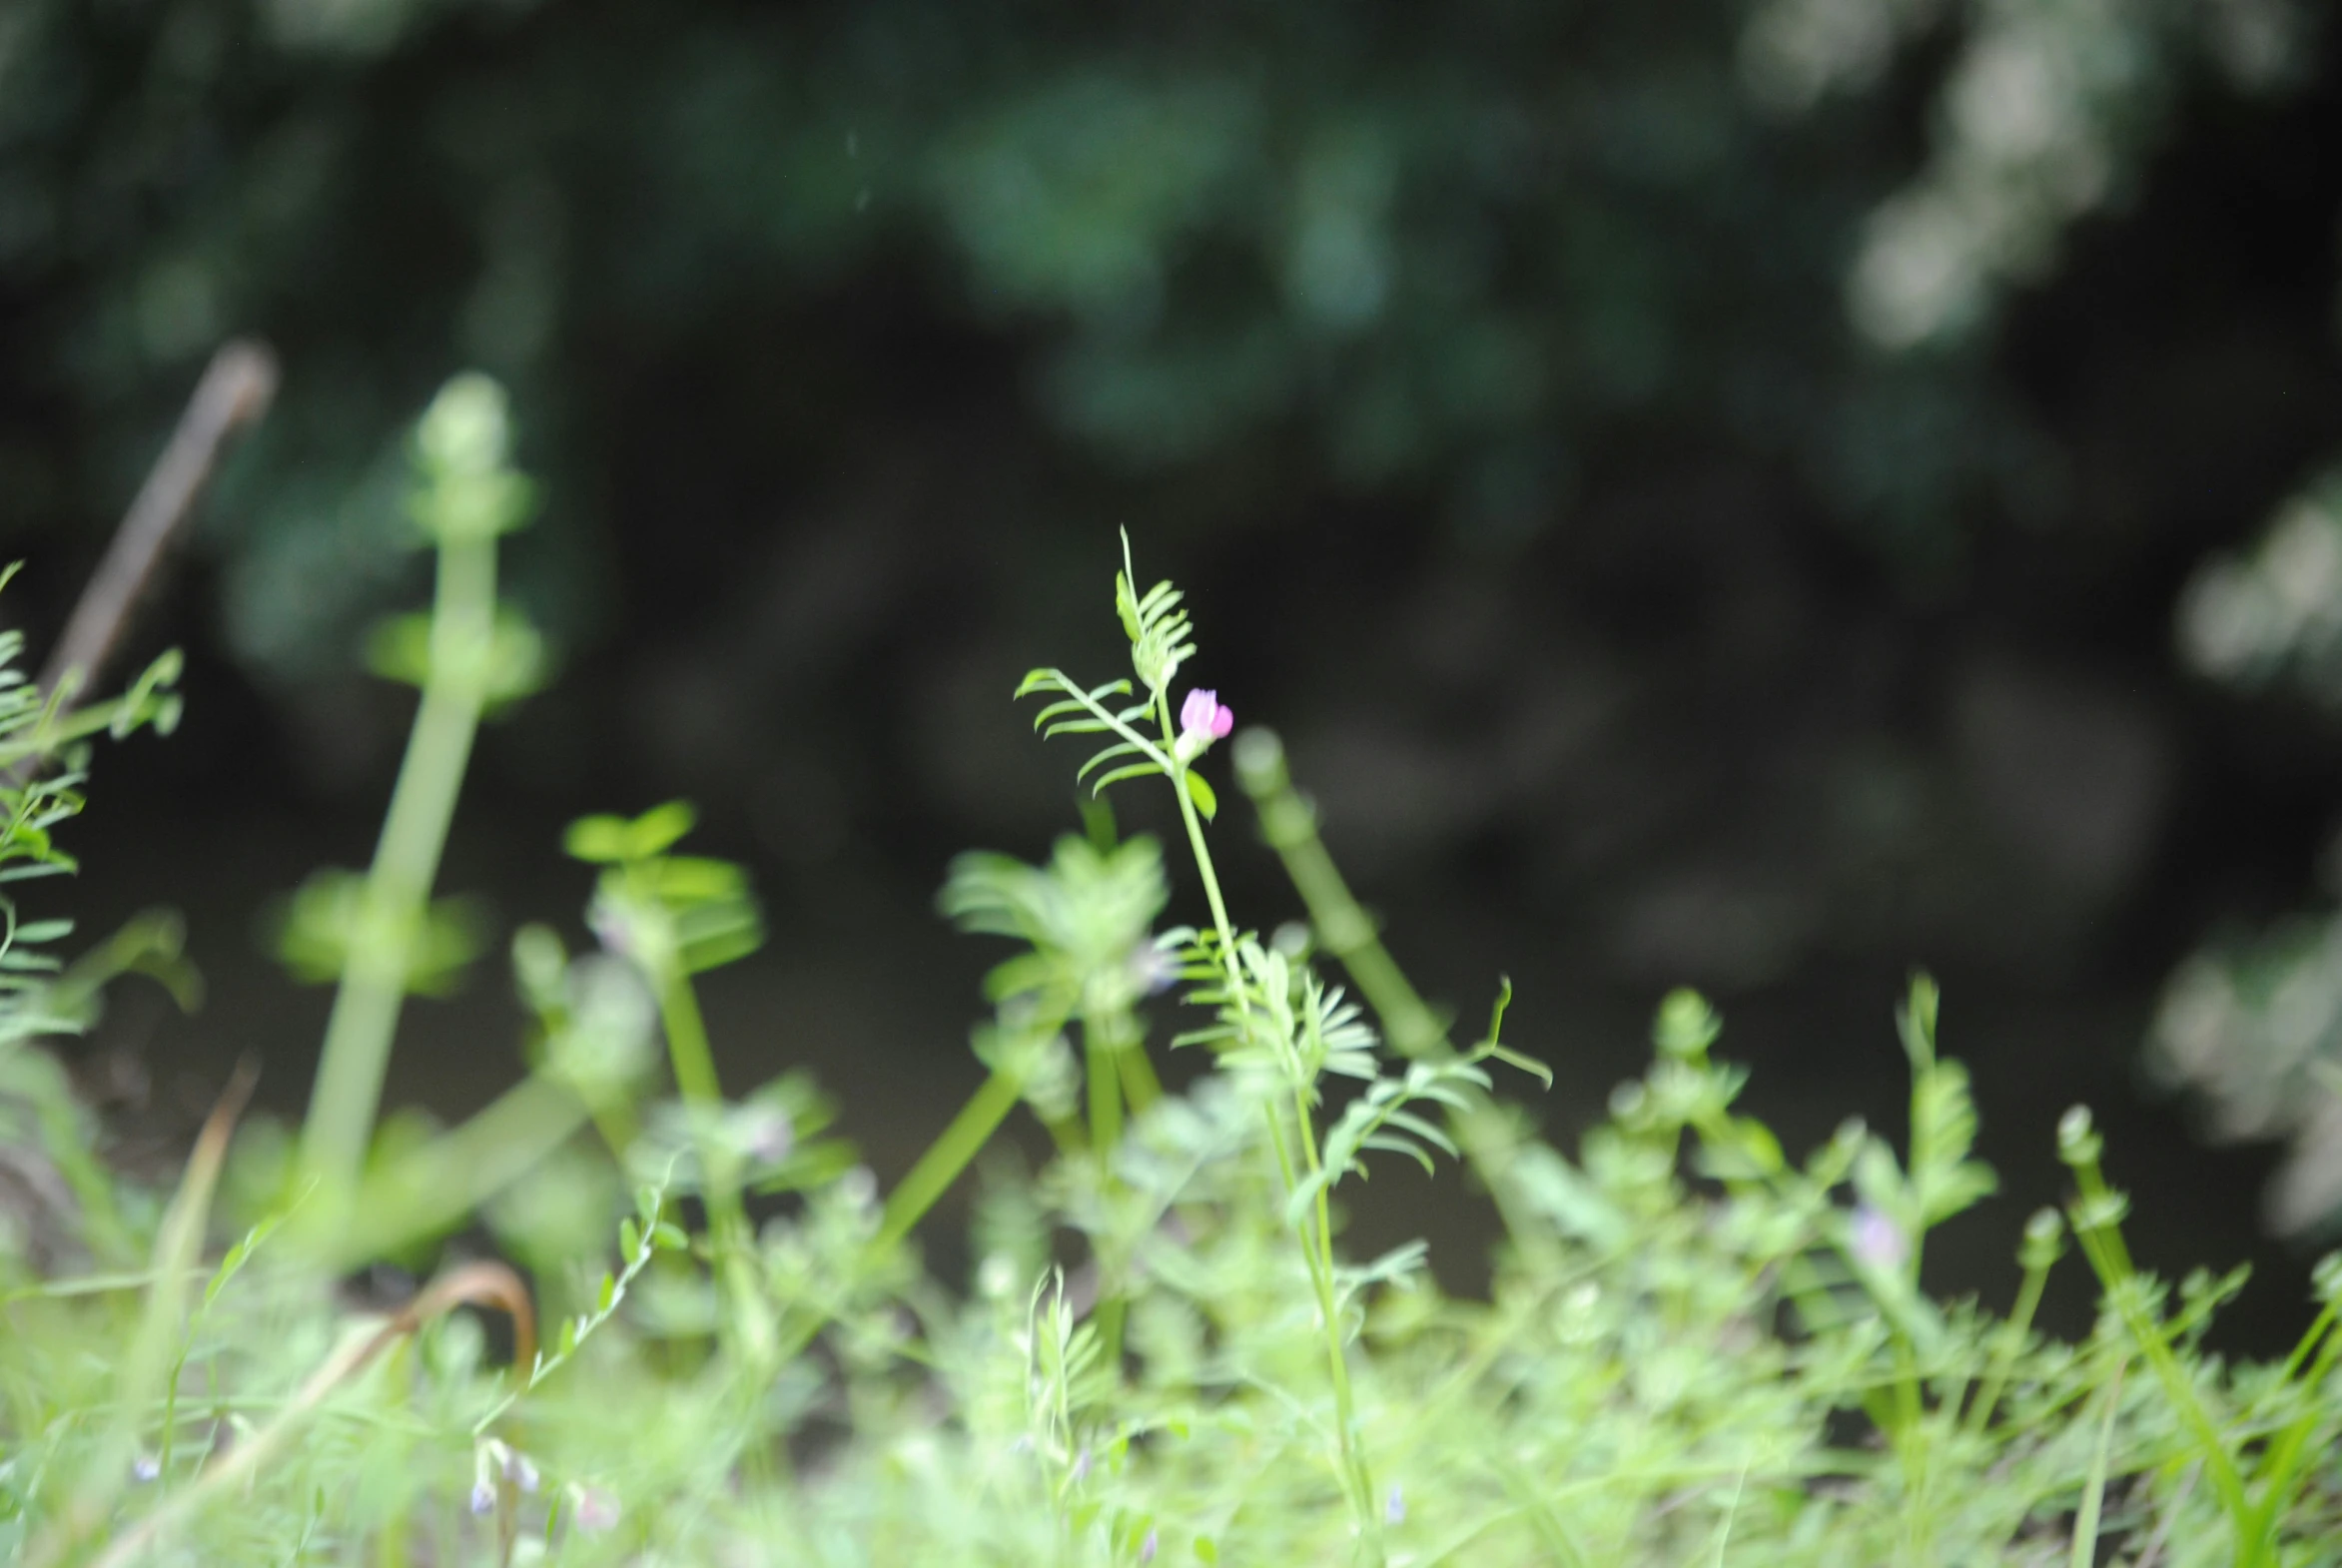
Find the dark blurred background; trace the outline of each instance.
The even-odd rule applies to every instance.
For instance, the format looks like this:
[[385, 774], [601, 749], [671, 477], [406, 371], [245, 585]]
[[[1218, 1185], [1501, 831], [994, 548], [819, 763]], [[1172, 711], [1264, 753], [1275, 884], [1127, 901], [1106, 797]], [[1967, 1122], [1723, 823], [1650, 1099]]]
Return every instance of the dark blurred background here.
[[[930, 904], [950, 854], [978, 844], [1034, 857], [1075, 824], [1071, 752], [1035, 741], [1008, 693], [1032, 663], [1117, 674], [1116, 533], [1192, 595], [1203, 685], [1285, 736], [1334, 847], [1424, 988], [1474, 1017], [1509, 972], [1517, 1042], [1555, 1065], [1547, 1125], [1567, 1135], [1642, 1061], [1649, 1009], [1675, 983], [1715, 996], [1759, 1108], [1805, 1148], [1852, 1110], [1901, 1128], [1892, 1008], [1915, 965], [1946, 984], [1945, 1048], [1972, 1064], [2005, 1196], [1943, 1237], [1944, 1281], [2004, 1298], [2023, 1213], [2058, 1190], [2050, 1128], [2074, 1099], [2097, 1105], [2151, 1263], [2259, 1262], [2233, 1331], [2253, 1343], [2298, 1320], [2307, 1253], [2263, 1235], [2257, 1197], [2277, 1151], [2205, 1144], [2201, 1117], [2138, 1068], [2166, 977], [2204, 942], [2319, 903], [2315, 863], [2342, 792], [2342, 746], [2316, 695], [2192, 674], [2173, 627], [2192, 579], [2254, 538], [2342, 447], [2336, 241], [2342, 198], [2342, 29], [2289, 0], [1799, 0], [971, 6], [935, 0], [7, 0], [0, 8], [0, 547], [30, 560], [8, 608], [39, 640], [57, 626], [213, 348], [252, 333], [283, 357], [277, 408], [225, 469], [136, 644], [190, 649], [188, 723], [101, 757], [74, 896], [87, 931], [156, 901], [185, 908], [214, 997], [195, 1019], [126, 990], [88, 1053], [94, 1082], [197, 1102], [241, 1050], [262, 1053], [271, 1104], [302, 1104], [327, 997], [291, 988], [260, 951], [259, 912], [318, 863], [365, 864], [412, 701], [359, 669], [364, 628], [428, 591], [400, 511], [406, 426], [445, 376], [475, 366], [507, 382], [544, 512], [506, 552], [513, 592], [561, 644], [563, 676], [484, 737], [441, 885], [576, 932], [588, 877], [557, 853], [567, 817], [688, 795], [705, 810], [704, 848], [747, 861], [769, 906], [769, 946], [707, 984], [730, 1084], [814, 1064], [882, 1172], [907, 1164], [978, 1075], [963, 1046], [991, 949], [946, 932]], [[510, 1081], [518, 1019], [494, 961], [457, 1001], [409, 1009], [390, 1095], [455, 1117]], [[1219, 829], [1242, 910], [1263, 926], [1293, 911], [1238, 804]]]

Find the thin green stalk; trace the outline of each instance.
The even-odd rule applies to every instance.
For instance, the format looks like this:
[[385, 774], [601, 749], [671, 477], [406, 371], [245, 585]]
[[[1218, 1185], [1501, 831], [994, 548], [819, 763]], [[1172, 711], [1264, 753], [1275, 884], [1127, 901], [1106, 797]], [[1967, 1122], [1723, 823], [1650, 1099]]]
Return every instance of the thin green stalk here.
[[2260, 1561], [2260, 1552], [2250, 1536], [2251, 1511], [2240, 1474], [2220, 1432], [2157, 1326], [2146, 1319], [2138, 1304], [2127, 1251], [2113, 1227], [2083, 1220], [2092, 1209], [2101, 1207], [2108, 1192], [2093, 1166], [2077, 1167], [2084, 1201], [2076, 1206], [2074, 1232], [2102, 1285], [2179, 1415], [2191, 1429], [2204, 1456], [2207, 1471], [2236, 1530], [2240, 1565]]
[[[2281, 1511], [2292, 1494], [2295, 1475], [2303, 1459], [2307, 1441], [2326, 1411], [2316, 1397], [2316, 1390], [2326, 1380], [2342, 1351], [2342, 1336], [2328, 1332], [2302, 1384], [2310, 1394], [2307, 1410], [2290, 1423], [2269, 1447], [2264, 1462], [2265, 1482], [2255, 1521], [2255, 1535], [2272, 1541]], [[2330, 1303], [2320, 1315], [2321, 1323], [2330, 1322], [2335, 1309]], [[2298, 1363], [2298, 1352], [2288, 1366], [2289, 1375]]]
[[[1295, 1109], [1304, 1170], [1315, 1184], [1313, 1252], [1311, 1274], [1326, 1339], [1341, 1455], [1363, 1533], [1375, 1555], [1379, 1555], [1379, 1520], [1373, 1505], [1374, 1491], [1369, 1463], [1357, 1436], [1354, 1404], [1336, 1295], [1327, 1183], [1315, 1181], [1322, 1169], [1306, 1095], [1296, 1090]], [[1305, 1231], [1304, 1243], [1313, 1241]]]
[[484, 702], [495, 606], [495, 541], [490, 536], [444, 539], [438, 549], [429, 670], [363, 896], [359, 929], [351, 945], [322, 1048], [320, 1071], [304, 1131], [303, 1154], [332, 1196], [346, 1195], [355, 1185], [377, 1115], [394, 1031], [407, 985], [414, 936], [421, 926]]
[[1250, 731], [1238, 749], [1236, 775], [1259, 814], [1263, 836], [1275, 852], [1310, 916], [1319, 944], [1348, 971], [1383, 1022], [1389, 1045], [1400, 1055], [1412, 1058], [1439, 1054], [1449, 1046], [1447, 1028], [1423, 1000], [1379, 940], [1373, 919], [1359, 906], [1317, 833], [1314, 809], [1292, 788], [1280, 741], [1270, 731]]
[[2048, 1266], [2026, 1267], [2009, 1318], [2004, 1322], [1986, 1378], [1961, 1422], [1969, 1434], [1979, 1434], [1985, 1429], [2035, 1315], [2045, 1284]]
[[[1115, 1058], [1122, 1053], [1116, 1046], [1101, 1038], [1095, 1026], [1086, 1026], [1085, 1033], [1090, 1114], [1090, 1138], [1102, 1186], [1110, 1193], [1119, 1188], [1112, 1159], [1122, 1136], [1123, 1091]], [[1122, 1355], [1125, 1302], [1114, 1282], [1118, 1270], [1107, 1266], [1109, 1259], [1100, 1258], [1100, 1292], [1096, 1304], [1096, 1323], [1108, 1365], [1119, 1365]]]
[[2106, 1394], [2106, 1406], [2088, 1477], [2074, 1524], [2069, 1562], [2072, 1568], [2090, 1568], [2095, 1562], [2104, 1492], [2108, 1475], [2111, 1441], [2126, 1366], [2125, 1362], [2118, 1364]]
[[874, 1252], [883, 1252], [901, 1241], [967, 1168], [1018, 1104], [1024, 1086], [1013, 1076], [995, 1070], [891, 1193], [883, 1211], [880, 1227], [870, 1246]]
[[321, 1242], [333, 1266], [348, 1266], [394, 1250], [410, 1240], [451, 1225], [530, 1171], [585, 1124], [586, 1109], [570, 1086], [542, 1075], [530, 1075], [449, 1132], [370, 1177], [360, 1189], [358, 1220]]
[[[1123, 1062], [1144, 1056], [1143, 1035], [1135, 1019], [1126, 1011], [1095, 1013], [1085, 1009], [1082, 1020], [1088, 1071], [1091, 1145], [1097, 1156], [1100, 1181], [1109, 1193], [1121, 1191], [1121, 1181], [1115, 1171], [1114, 1157], [1123, 1135], [1127, 1075]], [[1109, 1365], [1120, 1364], [1127, 1304], [1118, 1283], [1126, 1258], [1101, 1256], [1098, 1260], [1101, 1273], [1101, 1291], [1095, 1307], [1097, 1325]], [[1134, 1099], [1131, 1110], [1141, 1109], [1143, 1103]]]
[[1134, 1115], [1142, 1115], [1163, 1097], [1161, 1084], [1142, 1045], [1118, 1053], [1117, 1064], [1121, 1074], [1127, 1104]]
[[734, 1299], [734, 1311], [724, 1319], [751, 1360], [762, 1364], [774, 1348], [749, 1257], [753, 1237], [742, 1198], [737, 1164], [715, 1125], [724, 1103], [706, 1027], [688, 976], [670, 960], [657, 982], [660, 1017], [680, 1098], [698, 1115], [702, 1191], [709, 1217], [711, 1264]]
[[[1231, 992], [1240, 1015], [1249, 1016], [1248, 1000], [1243, 987], [1234, 934], [1205, 841], [1198, 813], [1185, 785], [1185, 767], [1181, 764], [1171, 780], [1183, 824], [1213, 919]], [[1164, 726], [1169, 733], [1168, 700], [1159, 694], [1158, 701], [1164, 712]]]
[[[2286, 1361], [2280, 1381], [2290, 1382], [2298, 1376], [2312, 1352], [2321, 1350], [2321, 1338], [2335, 1322], [2338, 1314], [2342, 1314], [2342, 1295], [2326, 1302], [2308, 1329], [2304, 1332]], [[2331, 1351], [2332, 1340], [2324, 1340], [2323, 1349]]]
[[1102, 1178], [1112, 1181], [1112, 1157], [1121, 1140], [1124, 1102], [1120, 1071], [1115, 1058], [1122, 1053], [1116, 1045], [1100, 1039], [1094, 1027], [1084, 1031], [1090, 1116], [1090, 1140], [1100, 1159]]
[[[871, 1255], [881, 1254], [900, 1243], [981, 1152], [1018, 1103], [1024, 1088], [1014, 1076], [996, 1070], [991, 1074], [890, 1194], [868, 1249]], [[800, 1320], [779, 1347], [782, 1359], [793, 1357], [812, 1341], [826, 1321], [826, 1314], [818, 1310]]]
[[[1381, 1022], [1391, 1048], [1404, 1057], [1436, 1059], [1452, 1052], [1446, 1027], [1420, 996], [1378, 938], [1373, 920], [1356, 901], [1317, 832], [1314, 810], [1292, 787], [1279, 740], [1270, 731], [1250, 731], [1236, 750], [1236, 778], [1254, 804], [1263, 834], [1302, 901], [1320, 945], [1345, 969]], [[1514, 1245], [1542, 1256], [1552, 1251], [1547, 1232], [1522, 1210], [1512, 1183], [1505, 1178], [1505, 1149], [1481, 1111], [1491, 1102], [1467, 1090], [1474, 1102], [1471, 1114], [1450, 1111], [1445, 1119], [1449, 1132], [1486, 1188]]]
[[[1363, 1548], [1372, 1562], [1381, 1562], [1380, 1521], [1374, 1508], [1369, 1468], [1356, 1440], [1354, 1404], [1334, 1296], [1329, 1201], [1321, 1183], [1316, 1194], [1314, 1235], [1302, 1226], [1304, 1254], [1326, 1334], [1341, 1465]], [[1219, 939], [1230, 991], [1242, 1019], [1250, 1016], [1231, 924], [1194, 803], [1186, 786], [1184, 764], [1178, 764], [1171, 780]], [[1296, 1089], [1296, 1123], [1307, 1174], [1314, 1176], [1319, 1168], [1311, 1115], [1304, 1092]], [[1267, 1115], [1286, 1192], [1294, 1191], [1295, 1172], [1273, 1109]], [[1170, 755], [1177, 761], [1168, 694], [1156, 691], [1156, 709]]]

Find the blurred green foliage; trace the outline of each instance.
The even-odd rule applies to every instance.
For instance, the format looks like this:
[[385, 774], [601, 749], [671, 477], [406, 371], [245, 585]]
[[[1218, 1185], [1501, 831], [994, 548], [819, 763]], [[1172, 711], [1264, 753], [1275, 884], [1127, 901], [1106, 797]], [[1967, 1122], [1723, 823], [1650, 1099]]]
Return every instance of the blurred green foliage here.
[[[1501, 548], [1554, 525], [1599, 458], [1661, 434], [1779, 461], [1904, 569], [1924, 576], [1958, 555], [1963, 517], [2052, 504], [2056, 469], [1976, 349], [1999, 289], [2050, 264], [2062, 226], [2124, 193], [2181, 88], [2203, 75], [2253, 91], [2284, 86], [2306, 23], [2284, 0], [1971, 0], [1965, 4], [1713, 0], [1658, 9], [1480, 1], [1434, 11], [1299, 3], [1104, 15], [1082, 7], [967, 8], [919, 0], [765, 8], [697, 0], [648, 7], [505, 0], [18, 0], [0, 20], [0, 526], [98, 526], [130, 485], [178, 380], [229, 331], [260, 331], [287, 352], [290, 395], [215, 515], [230, 638], [247, 661], [283, 676], [349, 651], [347, 630], [405, 579], [398, 416], [451, 362], [477, 363], [514, 385], [546, 449], [528, 455], [561, 495], [558, 517], [517, 564], [523, 598], [556, 635], [578, 633], [603, 610], [609, 464], [626, 442], [630, 377], [694, 353], [794, 445], [818, 448], [919, 400], [930, 372], [913, 326], [1007, 347], [1021, 365], [1037, 438], [1111, 474], [1207, 474], [1229, 524], [1277, 514], [1318, 495], [1379, 496], [1444, 514], [1462, 536]], [[805, 320], [858, 297], [871, 309], [818, 331]]]

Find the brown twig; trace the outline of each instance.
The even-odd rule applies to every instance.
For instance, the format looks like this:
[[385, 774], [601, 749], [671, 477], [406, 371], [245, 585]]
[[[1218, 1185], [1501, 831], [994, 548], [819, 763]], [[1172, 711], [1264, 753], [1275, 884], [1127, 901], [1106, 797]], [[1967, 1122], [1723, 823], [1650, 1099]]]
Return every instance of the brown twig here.
[[69, 678], [74, 684], [59, 706], [61, 711], [72, 706], [76, 695], [90, 690], [119, 641], [137, 602], [211, 472], [229, 435], [263, 416], [275, 393], [279, 372], [274, 354], [261, 344], [239, 340], [223, 346], [213, 357], [169, 442], [134, 499], [96, 572], [87, 584], [42, 674], [42, 690], [54, 694]]

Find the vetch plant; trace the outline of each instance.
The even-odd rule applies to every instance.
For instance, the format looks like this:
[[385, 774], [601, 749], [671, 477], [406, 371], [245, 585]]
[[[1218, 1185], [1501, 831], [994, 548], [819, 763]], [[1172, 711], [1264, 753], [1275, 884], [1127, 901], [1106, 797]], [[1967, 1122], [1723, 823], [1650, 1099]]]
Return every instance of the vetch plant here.
[[[525, 511], [493, 390], [460, 381], [426, 414], [416, 460], [442, 572], [432, 615], [383, 637], [384, 665], [420, 677], [419, 714], [373, 872], [298, 896], [284, 938], [297, 971], [340, 978], [328, 1053], [299, 1146], [224, 1099], [169, 1195], [110, 1173], [37, 1038], [86, 1021], [106, 976], [169, 956], [164, 928], [130, 933], [70, 968], [30, 957], [64, 931], [8, 913], [0, 939], [0, 1114], [60, 1175], [52, 1237], [12, 1228], [0, 1251], [0, 1550], [36, 1563], [809, 1563], [1586, 1565], [2312, 1564], [2342, 1552], [2341, 1261], [2320, 1265], [2314, 1314], [2294, 1351], [2267, 1366], [2208, 1355], [2202, 1335], [2242, 1272], [2163, 1281], [2139, 1269], [2087, 1111], [2059, 1129], [2074, 1195], [2022, 1225], [2008, 1311], [1927, 1290], [1931, 1238], [1992, 1195], [1965, 1070], [1940, 1050], [1941, 998], [1917, 978], [1897, 1021], [1913, 1090], [1901, 1148], [1855, 1121], [1800, 1158], [1738, 1104], [1749, 1074], [1717, 1056], [1723, 1021], [1690, 991], [1657, 1007], [1651, 1064], [1571, 1151], [1546, 1139], [1497, 1073], [1546, 1075], [1502, 1042], [1513, 989], [1499, 977], [1486, 1031], [1464, 1042], [1412, 987], [1342, 879], [1276, 737], [1180, 679], [1195, 633], [1175, 587], [1140, 588], [1127, 540], [1114, 592], [1133, 673], [1095, 685], [1046, 668], [1021, 683], [1043, 735], [1088, 738], [1086, 824], [1038, 863], [986, 852], [956, 860], [938, 901], [948, 919], [1011, 950], [987, 975], [973, 1095], [890, 1189], [831, 1131], [833, 1110], [801, 1071], [727, 1091], [695, 989], [706, 970], [752, 956], [765, 934], [745, 871], [680, 849], [694, 818], [679, 802], [547, 833], [585, 866], [581, 952], [543, 924], [511, 938], [511, 972], [527, 1018], [512, 1088], [453, 1129], [376, 1122], [384, 1062], [401, 1002], [485, 945], [430, 895], [472, 728], [536, 675], [539, 652], [493, 605], [493, 538]], [[1447, 1294], [1421, 1240], [1358, 1256], [1344, 1217], [1414, 1171], [1493, 1207], [1501, 1229], [1485, 1294]], [[1265, 940], [1230, 909], [1215, 862], [1233, 827], [1205, 773], [1225, 764], [1308, 917]], [[164, 668], [121, 705], [62, 720], [0, 673], [0, 765], [68, 761], [75, 734], [171, 715]], [[79, 804], [77, 760], [0, 792], [0, 878], [67, 864], [53, 837]], [[981, 1176], [965, 1286], [925, 1265], [919, 1226], [972, 1169]], [[2072, 1241], [2099, 1292], [2096, 1322], [2076, 1343], [2039, 1334], [2034, 1313]], [[1186, 853], [1120, 831], [1103, 795], [1163, 779]], [[362, 1305], [336, 1282], [370, 1262], [438, 1263], [410, 1297]], [[476, 1219], [529, 1273], [442, 1242]], [[1028, 1114], [1048, 1143], [1033, 1171], [997, 1135]], [[1161, 1070], [1167, 1050], [1197, 1054], [1184, 1088]], [[482, 1314], [509, 1324], [509, 1354], [492, 1348]]]

